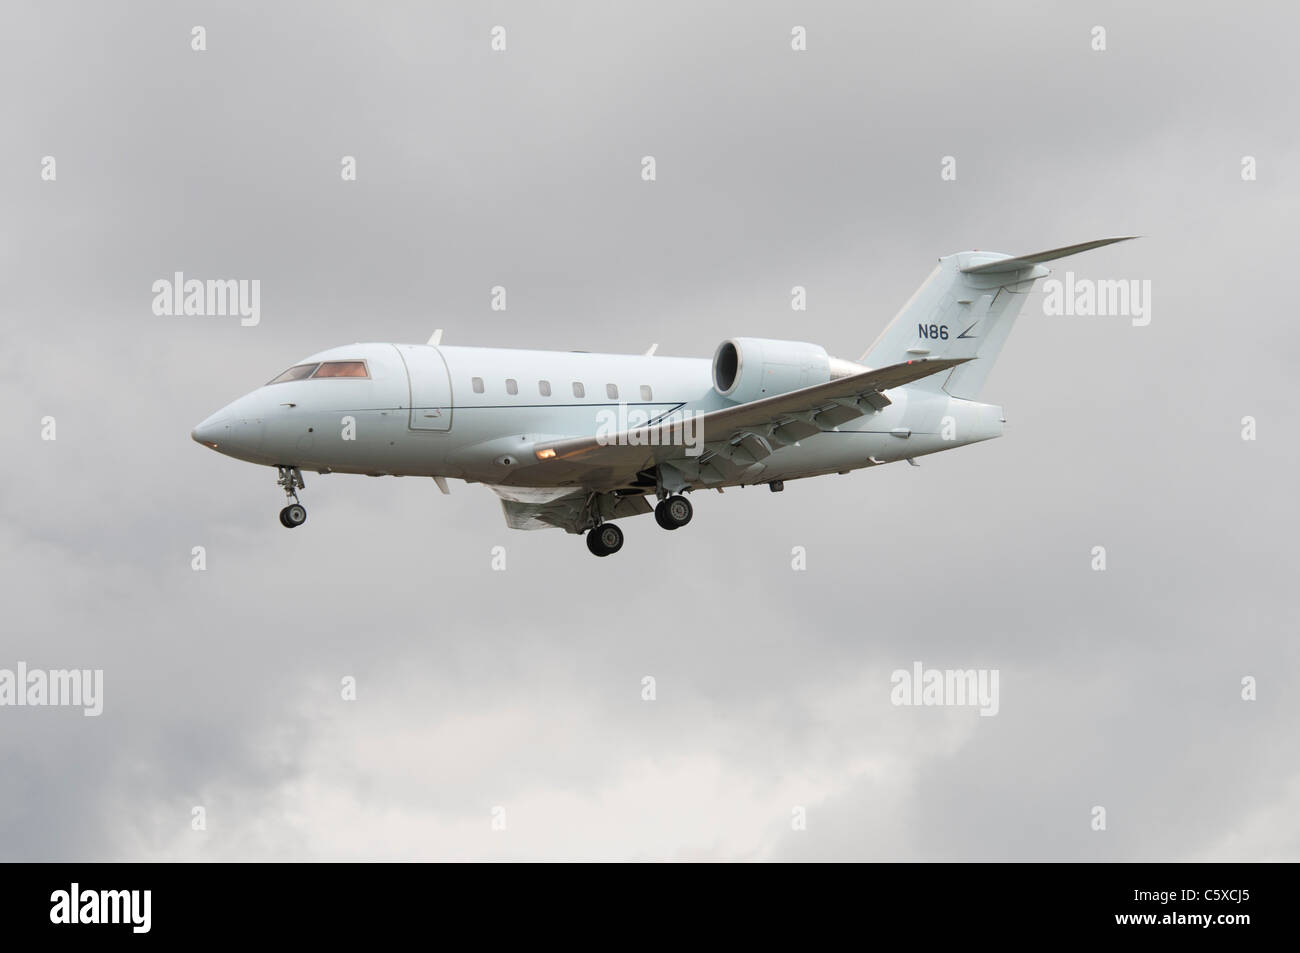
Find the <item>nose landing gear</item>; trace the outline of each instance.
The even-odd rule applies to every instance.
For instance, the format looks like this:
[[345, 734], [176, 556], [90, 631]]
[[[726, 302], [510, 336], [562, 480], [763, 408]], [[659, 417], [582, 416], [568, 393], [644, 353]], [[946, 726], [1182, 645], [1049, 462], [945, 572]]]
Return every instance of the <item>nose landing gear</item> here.
[[287, 528], [294, 528], [303, 524], [306, 519], [306, 511], [304, 506], [298, 501], [297, 490], [304, 488], [305, 484], [299, 468], [287, 466], [279, 466], [278, 485], [284, 489], [287, 498], [290, 502], [280, 512], [279, 517], [281, 524]]
[[280, 511], [279, 518], [281, 523], [287, 528], [295, 528], [305, 522], [306, 516], [305, 508], [300, 504], [295, 503], [285, 507]]

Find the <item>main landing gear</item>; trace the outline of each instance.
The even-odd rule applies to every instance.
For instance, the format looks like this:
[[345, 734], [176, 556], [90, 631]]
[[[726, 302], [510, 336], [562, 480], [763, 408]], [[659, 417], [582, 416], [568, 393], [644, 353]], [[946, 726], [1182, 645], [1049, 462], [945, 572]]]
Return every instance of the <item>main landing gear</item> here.
[[[688, 524], [693, 516], [693, 506], [685, 496], [679, 495], [663, 497], [654, 509], [655, 518], [659, 525], [666, 530], [675, 530]], [[586, 541], [589, 551], [599, 557], [605, 557], [619, 551], [624, 544], [624, 535], [621, 529], [612, 522], [601, 522], [586, 532]]]
[[602, 523], [586, 533], [586, 540], [589, 551], [599, 557], [604, 557], [612, 554], [620, 550], [624, 541], [624, 535], [620, 528], [613, 523]]
[[279, 476], [277, 482], [284, 490], [289, 503], [280, 511], [279, 518], [282, 525], [291, 529], [301, 525], [305, 522], [307, 513], [304, 506], [298, 501], [297, 491], [305, 486], [299, 467], [278, 466]]
[[688, 524], [693, 516], [693, 506], [685, 496], [679, 495], [674, 495], [662, 499], [656, 506], [654, 512], [655, 518], [661, 528], [668, 530], [675, 530]]

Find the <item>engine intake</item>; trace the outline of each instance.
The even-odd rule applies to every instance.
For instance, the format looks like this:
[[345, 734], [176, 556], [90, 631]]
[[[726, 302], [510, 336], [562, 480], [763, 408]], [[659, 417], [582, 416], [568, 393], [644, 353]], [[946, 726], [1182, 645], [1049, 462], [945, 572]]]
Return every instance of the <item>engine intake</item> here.
[[866, 368], [830, 357], [823, 348], [809, 343], [757, 338], [734, 338], [723, 341], [716, 350], [713, 361], [713, 384], [719, 395], [738, 403], [744, 403], [822, 383]]

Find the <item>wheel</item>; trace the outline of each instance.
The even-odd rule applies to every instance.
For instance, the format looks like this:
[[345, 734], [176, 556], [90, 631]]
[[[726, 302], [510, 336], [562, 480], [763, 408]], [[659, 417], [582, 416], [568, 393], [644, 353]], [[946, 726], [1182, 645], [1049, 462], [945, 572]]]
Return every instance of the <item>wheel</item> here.
[[662, 528], [669, 530], [674, 530], [688, 524], [693, 516], [693, 506], [687, 498], [679, 495], [675, 495], [660, 501], [655, 508], [655, 519]]
[[290, 524], [287, 521], [286, 514], [287, 506], [279, 512], [279, 520], [283, 526], [287, 528], [291, 528]]
[[285, 507], [280, 514], [280, 519], [283, 525], [289, 528], [294, 528], [303, 524], [306, 519], [306, 509], [300, 504], [295, 503]]
[[611, 523], [605, 523], [587, 533], [587, 547], [595, 555], [602, 557], [615, 553], [622, 547], [624, 539], [622, 531], [615, 525]]

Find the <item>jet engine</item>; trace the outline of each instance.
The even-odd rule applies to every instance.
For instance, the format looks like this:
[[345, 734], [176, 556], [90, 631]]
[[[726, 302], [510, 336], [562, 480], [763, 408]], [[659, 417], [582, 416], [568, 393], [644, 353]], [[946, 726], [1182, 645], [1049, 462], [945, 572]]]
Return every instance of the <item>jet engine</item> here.
[[713, 359], [713, 385], [720, 395], [737, 403], [744, 403], [823, 383], [867, 370], [861, 365], [831, 357], [822, 347], [810, 343], [756, 338], [732, 338], [719, 345]]

